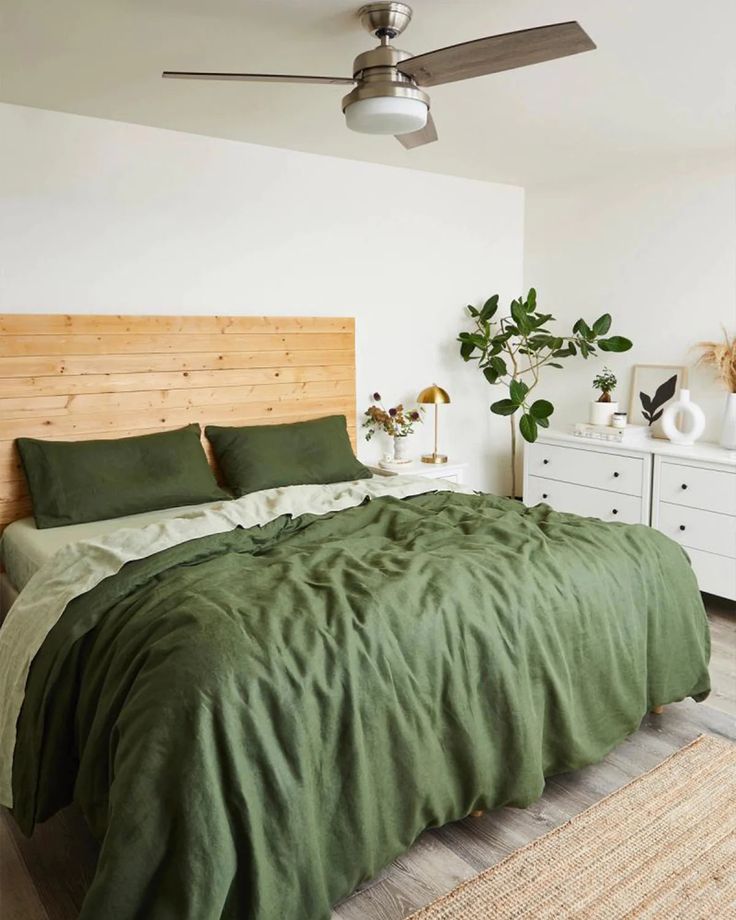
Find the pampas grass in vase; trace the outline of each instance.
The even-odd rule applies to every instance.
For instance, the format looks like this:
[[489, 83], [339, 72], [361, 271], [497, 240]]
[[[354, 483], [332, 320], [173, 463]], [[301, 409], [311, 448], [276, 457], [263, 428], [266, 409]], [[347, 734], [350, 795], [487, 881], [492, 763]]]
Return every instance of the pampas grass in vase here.
[[720, 441], [721, 446], [730, 450], [736, 450], [736, 337], [730, 337], [724, 328], [724, 337], [722, 341], [716, 342], [702, 342], [697, 346], [702, 350], [698, 363], [713, 368], [718, 379], [728, 392], [722, 427]]

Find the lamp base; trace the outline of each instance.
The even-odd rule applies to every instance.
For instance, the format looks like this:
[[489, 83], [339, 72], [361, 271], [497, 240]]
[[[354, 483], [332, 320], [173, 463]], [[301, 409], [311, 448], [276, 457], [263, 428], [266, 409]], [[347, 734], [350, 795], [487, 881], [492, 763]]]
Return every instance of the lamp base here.
[[427, 455], [422, 455], [421, 460], [424, 463], [436, 464], [440, 464], [447, 463], [448, 459], [447, 455], [443, 455], [434, 453]]

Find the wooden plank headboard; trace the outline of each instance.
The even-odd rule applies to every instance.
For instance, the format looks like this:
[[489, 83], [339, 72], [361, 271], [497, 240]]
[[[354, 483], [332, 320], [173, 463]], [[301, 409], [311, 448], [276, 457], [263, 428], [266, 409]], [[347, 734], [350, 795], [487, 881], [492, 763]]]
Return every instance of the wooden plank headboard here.
[[354, 322], [353, 318], [285, 318], [238, 316], [139, 316], [0, 314], [0, 527], [30, 513], [30, 503], [14, 439], [21, 436], [68, 440], [119, 437], [179, 427], [192, 422], [232, 425], [304, 420], [330, 414], [345, 414], [354, 447], [356, 434]]

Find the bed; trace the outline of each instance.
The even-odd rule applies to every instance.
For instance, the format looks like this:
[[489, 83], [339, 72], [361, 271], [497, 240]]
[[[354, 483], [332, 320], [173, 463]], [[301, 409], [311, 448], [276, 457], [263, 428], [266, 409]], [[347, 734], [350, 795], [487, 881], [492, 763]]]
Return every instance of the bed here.
[[[707, 621], [693, 573], [681, 548], [658, 532], [639, 525], [607, 524], [423, 479], [379, 478], [276, 488], [143, 521], [111, 523], [40, 558], [0, 631], [0, 797], [25, 832], [74, 800], [102, 845], [97, 870], [82, 911], [83, 920], [236, 920], [327, 920], [332, 905], [409, 846], [425, 828], [456, 820], [478, 809], [530, 804], [542, 793], [545, 777], [595, 762], [636, 729], [648, 708], [709, 693]], [[57, 436], [90, 428], [74, 409]], [[184, 420], [210, 421], [209, 406], [192, 405]], [[30, 420], [14, 418], [0, 423], [20, 435]], [[345, 411], [354, 438], [354, 397]], [[276, 409], [289, 419], [300, 411], [292, 405]], [[325, 411], [310, 405], [301, 417]]]

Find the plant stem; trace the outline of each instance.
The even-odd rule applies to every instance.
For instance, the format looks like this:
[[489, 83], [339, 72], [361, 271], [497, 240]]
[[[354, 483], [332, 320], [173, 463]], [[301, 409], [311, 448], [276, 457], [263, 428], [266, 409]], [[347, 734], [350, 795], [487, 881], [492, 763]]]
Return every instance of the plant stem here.
[[[517, 484], [516, 479], [516, 428], [515, 413], [509, 417], [511, 428], [511, 497], [516, 499], [516, 488]], [[518, 375], [518, 364], [515, 351], [508, 347], [507, 348], [513, 367], [513, 373], [511, 376], [514, 380]]]

